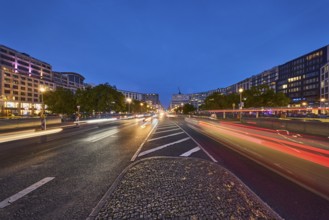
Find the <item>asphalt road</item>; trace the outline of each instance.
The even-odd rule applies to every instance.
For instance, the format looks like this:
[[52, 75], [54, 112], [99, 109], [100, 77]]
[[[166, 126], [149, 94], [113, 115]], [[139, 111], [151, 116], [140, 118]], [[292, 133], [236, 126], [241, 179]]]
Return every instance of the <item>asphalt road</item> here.
[[[324, 178], [328, 177], [329, 171], [325, 166], [327, 161], [317, 160], [321, 158], [326, 158], [327, 144], [326, 140], [312, 140], [307, 138], [290, 136], [281, 132], [276, 132], [248, 127], [242, 127], [232, 124], [221, 124], [218, 129], [218, 122], [206, 121], [202, 124], [180, 118], [165, 118], [163, 119], [154, 119], [146, 123], [136, 119], [92, 124], [85, 124], [78, 127], [68, 127], [57, 133], [26, 139], [9, 142], [0, 143], [0, 219], [85, 219], [112, 184], [121, 171], [134, 161], [149, 157], [161, 156], [195, 157], [215, 162], [230, 170], [275, 211], [282, 217], [286, 219], [326, 219], [329, 214], [329, 201], [316, 194], [302, 187], [294, 181], [287, 179], [291, 173], [296, 175], [303, 166], [305, 175], [315, 175]], [[293, 154], [288, 154], [277, 149], [260, 148], [260, 145], [268, 144], [272, 147], [279, 143], [283, 144], [294, 152], [303, 151], [302, 145], [311, 145], [324, 151], [315, 153], [319, 156], [308, 161]], [[17, 193], [23, 190], [21, 194], [34, 187], [36, 183], [40, 187], [13, 202]], [[5, 204], [8, 197], [12, 197], [10, 204]], [[303, 176], [297, 177], [303, 181]], [[320, 183], [314, 187], [324, 185]]]
[[150, 130], [151, 124], [141, 129], [141, 121], [131, 120], [125, 120], [102, 124], [83, 125], [78, 128], [72, 127], [66, 128], [61, 132], [55, 134], [0, 144], [0, 202], [12, 196], [45, 178], [54, 178], [29, 194], [15, 201], [10, 205], [0, 209], [0, 219], [85, 219], [124, 168], [130, 163], [131, 158]]
[[[206, 120], [195, 119], [178, 117], [167, 120], [160, 123], [142, 147], [136, 159], [157, 156], [184, 156], [188, 152], [191, 157], [201, 158], [216, 162], [231, 171], [282, 217], [286, 219], [327, 219], [329, 214], [329, 201], [323, 198], [328, 192], [329, 180], [328, 155], [329, 141], [324, 139], [312, 139], [281, 131], [275, 131], [247, 126], [234, 123], [218, 123], [218, 121]], [[303, 158], [304, 146], [312, 146], [312, 149], [306, 149], [308, 153], [312, 153], [316, 156]], [[286, 147], [291, 151], [285, 152]]]

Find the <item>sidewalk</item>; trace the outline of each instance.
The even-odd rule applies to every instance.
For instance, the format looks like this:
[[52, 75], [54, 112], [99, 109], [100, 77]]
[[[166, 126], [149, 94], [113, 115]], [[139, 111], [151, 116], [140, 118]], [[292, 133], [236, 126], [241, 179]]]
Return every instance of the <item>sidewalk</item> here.
[[247, 187], [229, 171], [214, 163], [200, 159], [188, 158], [156, 157], [138, 161], [132, 164], [123, 171], [87, 219], [89, 220], [94, 219], [282, 219], [265, 204]]

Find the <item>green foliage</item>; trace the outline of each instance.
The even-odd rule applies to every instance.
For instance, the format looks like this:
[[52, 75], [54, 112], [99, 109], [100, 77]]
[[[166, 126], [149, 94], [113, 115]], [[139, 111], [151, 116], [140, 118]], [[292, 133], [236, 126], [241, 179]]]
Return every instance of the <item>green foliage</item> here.
[[[291, 100], [282, 93], [275, 93], [274, 90], [269, 88], [268, 85], [259, 85], [261, 86], [253, 87], [249, 90], [244, 90], [241, 97], [244, 104], [244, 108], [270, 107], [287, 106]], [[223, 95], [219, 93], [214, 93], [207, 97], [204, 104], [199, 108], [203, 110], [220, 109], [226, 109], [239, 108], [240, 98], [240, 94], [235, 94]]]
[[79, 90], [76, 92], [77, 100], [77, 104], [81, 106], [81, 111], [91, 114], [93, 112], [108, 112], [112, 111], [119, 112], [125, 110], [125, 104], [124, 95], [116, 90], [115, 87], [110, 86], [107, 82], [106, 84], [101, 84], [92, 88], [88, 87], [83, 90]]
[[213, 93], [213, 94], [209, 96], [205, 99], [205, 103], [199, 108], [203, 110], [212, 109], [229, 109], [233, 108], [233, 104], [236, 108], [238, 107], [239, 99], [239, 95], [237, 94], [233, 94], [225, 95], [218, 93]]
[[75, 112], [76, 106], [75, 104], [76, 102], [75, 96], [71, 90], [60, 88], [56, 89], [58, 90], [53, 91], [49, 91], [45, 92], [44, 97], [44, 103], [48, 106], [48, 110], [49, 110], [54, 113], [65, 114], [71, 114]]
[[180, 106], [175, 109], [176, 114], [178, 113], [189, 114], [189, 113], [194, 111], [196, 110], [194, 106], [190, 104], [185, 104], [184, 106]]
[[183, 107], [183, 114], [190, 114], [188, 113], [192, 112], [196, 110], [194, 106], [190, 104], [185, 104]]
[[78, 89], [75, 95], [72, 91], [65, 89], [59, 88], [55, 91], [51, 91], [44, 94], [44, 99], [45, 103], [48, 107], [53, 113], [70, 114], [77, 112], [77, 106], [80, 106], [80, 113], [91, 114], [94, 112], [107, 112], [114, 111], [116, 112], [125, 111], [126, 109], [125, 97], [122, 93], [117, 91], [116, 88], [111, 86], [107, 83], [104, 84], [101, 84], [95, 87], [88, 87], [84, 89]]

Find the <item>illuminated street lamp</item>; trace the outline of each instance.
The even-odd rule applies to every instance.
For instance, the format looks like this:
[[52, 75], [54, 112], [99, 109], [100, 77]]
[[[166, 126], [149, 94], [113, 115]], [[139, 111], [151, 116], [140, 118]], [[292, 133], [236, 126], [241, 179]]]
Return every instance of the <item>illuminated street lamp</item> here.
[[144, 103], [140, 103], [141, 108], [141, 112], [142, 114], [143, 110]]
[[128, 104], [128, 111], [130, 114], [130, 105], [132, 101], [132, 99], [131, 98], [127, 98], [126, 101]]
[[302, 106], [305, 107], [306, 107], [307, 103], [308, 102], [302, 102]]
[[43, 95], [46, 90], [44, 87], [40, 87], [39, 90], [41, 93], [41, 100], [42, 106], [40, 118], [41, 118], [41, 128], [42, 130], [46, 130], [46, 125], [45, 110], [44, 100]]
[[325, 104], [326, 99], [325, 98], [321, 98], [320, 101], [320, 107], [323, 107], [324, 102]]
[[242, 110], [241, 112], [242, 108], [242, 96], [243, 88], [239, 88], [239, 90], [238, 90], [240, 94], [240, 103], [239, 107], [240, 111], [240, 122], [242, 119]]
[[325, 107], [325, 103], [326, 99], [325, 98], [321, 98], [320, 101], [321, 114], [324, 113], [324, 110], [321, 109]]

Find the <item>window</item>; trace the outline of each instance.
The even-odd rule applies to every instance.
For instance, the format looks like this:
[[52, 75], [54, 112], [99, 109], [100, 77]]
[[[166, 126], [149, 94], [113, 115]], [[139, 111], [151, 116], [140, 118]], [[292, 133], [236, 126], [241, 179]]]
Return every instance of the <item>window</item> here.
[[22, 65], [27, 66], [29, 66], [29, 64], [20, 60], [17, 61], [17, 62]]

